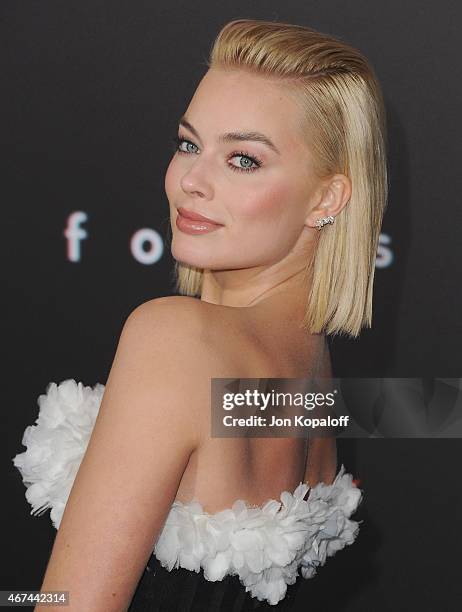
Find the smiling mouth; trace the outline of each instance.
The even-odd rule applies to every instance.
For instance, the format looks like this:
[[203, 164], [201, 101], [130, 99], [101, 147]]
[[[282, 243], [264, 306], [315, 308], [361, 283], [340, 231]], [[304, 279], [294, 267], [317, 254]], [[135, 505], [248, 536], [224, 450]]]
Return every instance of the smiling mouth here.
[[222, 224], [218, 224], [209, 220], [196, 219], [192, 219], [186, 216], [182, 215], [178, 208], [176, 219], [176, 226], [181, 232], [189, 234], [203, 234], [212, 232], [218, 230], [224, 226]]
[[217, 222], [212, 219], [188, 209], [181, 206], [177, 208], [179, 214], [183, 217], [196, 221], [201, 221], [217, 225], [222, 225], [221, 223]]

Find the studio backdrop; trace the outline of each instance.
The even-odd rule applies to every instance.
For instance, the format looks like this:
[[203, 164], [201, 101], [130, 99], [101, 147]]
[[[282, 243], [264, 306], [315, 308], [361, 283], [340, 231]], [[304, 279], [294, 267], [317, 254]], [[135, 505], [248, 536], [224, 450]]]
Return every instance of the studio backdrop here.
[[[55, 533], [47, 514], [32, 518], [19, 473], [10, 459], [21, 450], [22, 431], [38, 416], [37, 398], [49, 383], [73, 378], [87, 385], [106, 382], [123, 323], [134, 307], [152, 298], [174, 294], [168, 203], [164, 189], [164, 175], [173, 152], [178, 123], [203, 73], [212, 41], [225, 22], [242, 17], [299, 23], [339, 37], [361, 50], [372, 63], [383, 89], [387, 112], [389, 147], [389, 199], [376, 260], [373, 326], [355, 341], [339, 337], [330, 342], [336, 376], [454, 378], [462, 375], [460, 354], [462, 289], [459, 280], [462, 224], [459, 115], [461, 106], [460, 43], [461, 4], [448, 0], [439, 3], [296, 0], [245, 3], [79, 0], [3, 0], [0, 7], [1, 116], [2, 198], [4, 395], [2, 415], [2, 550], [0, 589], [39, 589]], [[302, 588], [308, 606], [319, 611], [459, 611], [462, 599], [459, 563], [451, 560], [460, 543], [462, 496], [458, 468], [462, 446], [460, 438], [371, 438], [339, 440], [339, 458], [359, 481], [365, 496], [357, 517], [364, 521], [355, 546], [341, 552]]]

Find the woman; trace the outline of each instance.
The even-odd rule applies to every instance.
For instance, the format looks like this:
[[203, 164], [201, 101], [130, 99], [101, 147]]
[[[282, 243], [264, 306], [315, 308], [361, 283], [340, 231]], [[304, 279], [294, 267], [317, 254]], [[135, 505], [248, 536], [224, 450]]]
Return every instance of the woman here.
[[[234, 20], [223, 27], [214, 44], [207, 70], [180, 122], [174, 153], [164, 180], [169, 204], [178, 295], [148, 301], [134, 310], [124, 325], [106, 387], [85, 388], [71, 380], [51, 388], [40, 406], [55, 418], [65, 404], [97, 416], [88, 445], [74, 481], [67, 473], [65, 503], [44, 503], [43, 487], [27, 498], [38, 507], [52, 506], [52, 520], [59, 527], [41, 590], [69, 590], [71, 611], [270, 609], [288, 609], [293, 603], [298, 573], [311, 578], [326, 557], [353, 541], [359, 524], [349, 519], [362, 497], [347, 473], [337, 472], [335, 438], [313, 438], [308, 446], [302, 438], [219, 438], [210, 436], [210, 378], [297, 378], [332, 375], [326, 335], [347, 334], [354, 337], [371, 322], [375, 259], [387, 192], [384, 106], [378, 82], [365, 57], [346, 43], [302, 26], [254, 20]], [[32, 456], [14, 459], [27, 483], [33, 482]], [[77, 469], [80, 458], [60, 446], [61, 464]], [[48, 435], [53, 427], [42, 424]]]

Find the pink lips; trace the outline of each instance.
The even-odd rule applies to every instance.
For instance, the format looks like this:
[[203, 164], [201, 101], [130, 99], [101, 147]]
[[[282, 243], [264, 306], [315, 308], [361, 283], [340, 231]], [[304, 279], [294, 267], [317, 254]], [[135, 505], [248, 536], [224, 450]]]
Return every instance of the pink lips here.
[[223, 227], [223, 225], [197, 213], [190, 211], [182, 207], [178, 207], [178, 214], [176, 218], [176, 225], [180, 231], [190, 234], [201, 234], [211, 232]]

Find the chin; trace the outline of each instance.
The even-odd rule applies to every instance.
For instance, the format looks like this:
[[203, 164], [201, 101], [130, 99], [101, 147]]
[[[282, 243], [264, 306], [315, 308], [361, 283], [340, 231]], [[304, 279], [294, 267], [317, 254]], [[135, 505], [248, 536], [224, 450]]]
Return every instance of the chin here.
[[201, 269], [207, 267], [207, 262], [205, 257], [199, 253], [194, 253], [192, 249], [181, 246], [179, 246], [176, 242], [174, 238], [171, 245], [171, 252], [172, 256], [178, 263], [189, 266]]

